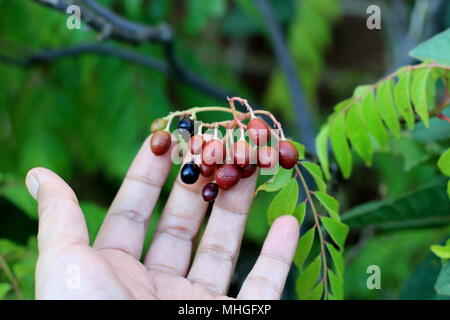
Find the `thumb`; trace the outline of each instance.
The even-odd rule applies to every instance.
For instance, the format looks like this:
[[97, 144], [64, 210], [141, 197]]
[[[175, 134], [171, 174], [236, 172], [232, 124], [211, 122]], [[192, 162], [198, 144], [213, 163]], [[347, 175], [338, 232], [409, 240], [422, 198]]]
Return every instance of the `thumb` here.
[[31, 196], [38, 201], [39, 219], [38, 241], [39, 249], [41, 252], [50, 248], [56, 248], [67, 247], [78, 244], [89, 245], [89, 240], [86, 223], [82, 212], [75, 194], [63, 179], [48, 169], [42, 168], [34, 168], [28, 172], [25, 182]]

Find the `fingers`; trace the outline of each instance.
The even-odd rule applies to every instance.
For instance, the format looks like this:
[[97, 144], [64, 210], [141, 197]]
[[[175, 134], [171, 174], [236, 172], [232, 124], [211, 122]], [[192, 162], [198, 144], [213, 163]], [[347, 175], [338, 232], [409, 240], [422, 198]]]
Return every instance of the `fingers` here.
[[203, 200], [201, 193], [203, 188], [211, 179], [200, 176], [199, 180], [195, 184], [191, 185], [184, 184], [178, 176], [165, 207], [157, 228], [151, 245], [145, 260], [145, 264], [148, 269], [166, 272], [177, 275], [185, 276], [187, 272], [191, 259], [191, 255], [193, 242], [199, 230], [206, 211], [208, 207], [208, 203]]
[[149, 144], [150, 138], [147, 138], [133, 161], [121, 186], [111, 206], [98, 234], [94, 247], [98, 249], [112, 249], [121, 250], [139, 259], [141, 255], [144, 239], [151, 213], [156, 203], [163, 185], [171, 168], [171, 150], [161, 156], [156, 156], [150, 149]]
[[261, 253], [255, 265], [244, 282], [237, 299], [254, 299], [258, 300], [265, 299], [280, 299], [293, 258], [297, 244], [299, 235], [299, 225], [297, 220], [292, 216], [283, 216], [275, 220], [264, 243]]
[[43, 168], [36, 168], [29, 171], [26, 177], [26, 185], [31, 195], [38, 201], [39, 213], [39, 219], [38, 242], [40, 252], [53, 248], [63, 248], [75, 245], [89, 245], [89, 240], [86, 223], [76, 197], [71, 188], [58, 176], [50, 170]]
[[208, 224], [199, 246], [191, 269], [187, 278], [193, 282], [202, 284], [218, 294], [225, 294], [228, 288], [233, 272], [239, 251], [247, 217], [248, 210], [252, 202], [254, 189], [257, 177], [255, 173], [253, 176], [245, 179], [241, 179], [237, 185], [228, 191], [221, 191], [216, 199]]

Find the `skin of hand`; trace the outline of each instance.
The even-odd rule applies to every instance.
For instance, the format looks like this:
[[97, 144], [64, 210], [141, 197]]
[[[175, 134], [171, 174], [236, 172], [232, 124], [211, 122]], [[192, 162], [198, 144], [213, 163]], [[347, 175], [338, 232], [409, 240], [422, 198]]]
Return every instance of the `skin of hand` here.
[[[178, 177], [166, 203], [148, 252], [142, 253], [144, 240], [150, 217], [172, 164], [169, 152], [162, 156], [155, 156], [150, 150], [148, 137], [133, 162], [105, 218], [93, 246], [89, 246], [89, 238], [86, 223], [74, 192], [61, 178], [48, 169], [34, 168], [27, 173], [26, 184], [31, 195], [39, 202], [39, 223], [38, 238], [39, 256], [36, 269], [36, 299], [230, 299], [226, 295], [238, 256], [247, 218], [248, 211], [252, 201], [257, 175], [242, 180], [229, 191], [219, 193], [195, 255], [192, 256], [193, 247], [208, 206], [201, 196], [202, 187], [211, 179], [202, 177], [193, 185], [183, 184]], [[265, 240], [260, 256], [244, 282], [237, 299], [280, 299], [296, 248], [299, 236], [299, 224], [293, 216], [282, 216], [275, 220]]]

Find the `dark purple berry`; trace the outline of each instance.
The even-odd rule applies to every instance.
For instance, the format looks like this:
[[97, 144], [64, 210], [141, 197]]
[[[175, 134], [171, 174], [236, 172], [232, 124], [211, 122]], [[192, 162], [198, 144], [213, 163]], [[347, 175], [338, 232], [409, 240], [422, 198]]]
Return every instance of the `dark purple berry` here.
[[186, 184], [194, 184], [198, 179], [200, 174], [200, 170], [198, 166], [194, 163], [187, 163], [182, 166], [180, 177], [181, 177], [182, 182]]
[[208, 202], [214, 201], [217, 196], [219, 191], [219, 187], [218, 184], [214, 183], [209, 183], [205, 185], [202, 191], [202, 195], [204, 200]]
[[178, 129], [183, 129], [188, 131], [191, 136], [193, 135], [194, 131], [194, 121], [190, 118], [186, 117], [181, 119], [180, 120], [177, 126]]

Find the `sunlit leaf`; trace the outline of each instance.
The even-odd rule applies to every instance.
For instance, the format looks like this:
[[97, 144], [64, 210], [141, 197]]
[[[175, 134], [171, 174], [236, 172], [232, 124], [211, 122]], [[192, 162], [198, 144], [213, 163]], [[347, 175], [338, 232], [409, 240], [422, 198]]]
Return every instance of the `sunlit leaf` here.
[[364, 121], [369, 132], [381, 146], [385, 146], [388, 140], [388, 136], [385, 128], [380, 118], [379, 111], [376, 106], [375, 99], [373, 91], [371, 91], [362, 98], [361, 103], [361, 112], [363, 120]]
[[428, 88], [432, 80], [430, 75], [432, 70], [429, 68], [423, 68], [415, 71], [411, 90], [412, 98], [415, 110], [424, 123], [425, 127], [429, 127], [429, 110], [431, 106], [432, 101], [430, 101], [433, 96], [428, 92]]
[[323, 177], [321, 168], [316, 164], [311, 162], [305, 161], [304, 160], [301, 164], [311, 175], [313, 178], [320, 192], [326, 192], [326, 184], [323, 180]]
[[326, 217], [321, 217], [321, 220], [325, 228], [333, 240], [337, 245], [341, 250], [344, 246], [345, 240], [349, 230], [348, 226], [334, 219]]
[[277, 191], [284, 187], [289, 181], [292, 175], [292, 169], [285, 169], [281, 167], [279, 167], [276, 173], [268, 180], [257, 188], [256, 193], [260, 191], [272, 192]]
[[366, 165], [370, 166], [372, 162], [372, 158], [373, 150], [371, 142], [366, 128], [363, 121], [360, 110], [360, 105], [354, 105], [347, 113], [346, 124], [347, 130], [347, 134], [352, 145], [356, 151], [362, 158], [366, 164]]
[[398, 137], [400, 132], [400, 124], [398, 119], [398, 115], [396, 110], [394, 98], [394, 83], [392, 79], [387, 79], [389, 80], [385, 80], [379, 84], [377, 92], [377, 97], [376, 101], [380, 114], [386, 125], [391, 131], [395, 137]]
[[274, 198], [270, 204], [267, 213], [268, 220], [270, 224], [277, 218], [283, 215], [293, 215], [295, 210], [298, 198], [298, 185], [296, 179], [291, 179], [279, 192]]
[[316, 146], [317, 154], [321, 164], [324, 174], [327, 179], [330, 179], [329, 163], [328, 148], [328, 141], [329, 127], [325, 125], [321, 129], [317, 137], [316, 138]]
[[340, 220], [339, 214], [339, 203], [336, 199], [329, 195], [323, 192], [314, 192], [314, 196], [319, 200], [326, 210], [330, 215], [330, 217], [336, 220]]
[[400, 73], [398, 82], [395, 88], [396, 105], [400, 114], [405, 120], [409, 130], [413, 130], [415, 123], [414, 114], [411, 103], [411, 72], [406, 71], [401, 73]]
[[300, 269], [302, 268], [311, 250], [314, 240], [315, 232], [315, 228], [311, 228], [303, 235], [301, 235], [296, 251], [294, 258], [294, 262], [296, 266]]
[[352, 170], [352, 156], [349, 145], [347, 140], [345, 124], [345, 114], [340, 112], [334, 119], [331, 125], [330, 130], [330, 140], [332, 149], [342, 173], [345, 178], [349, 178]]
[[299, 299], [304, 299], [314, 287], [318, 281], [322, 265], [320, 256], [317, 256], [305, 269], [299, 276], [296, 281], [296, 291]]

